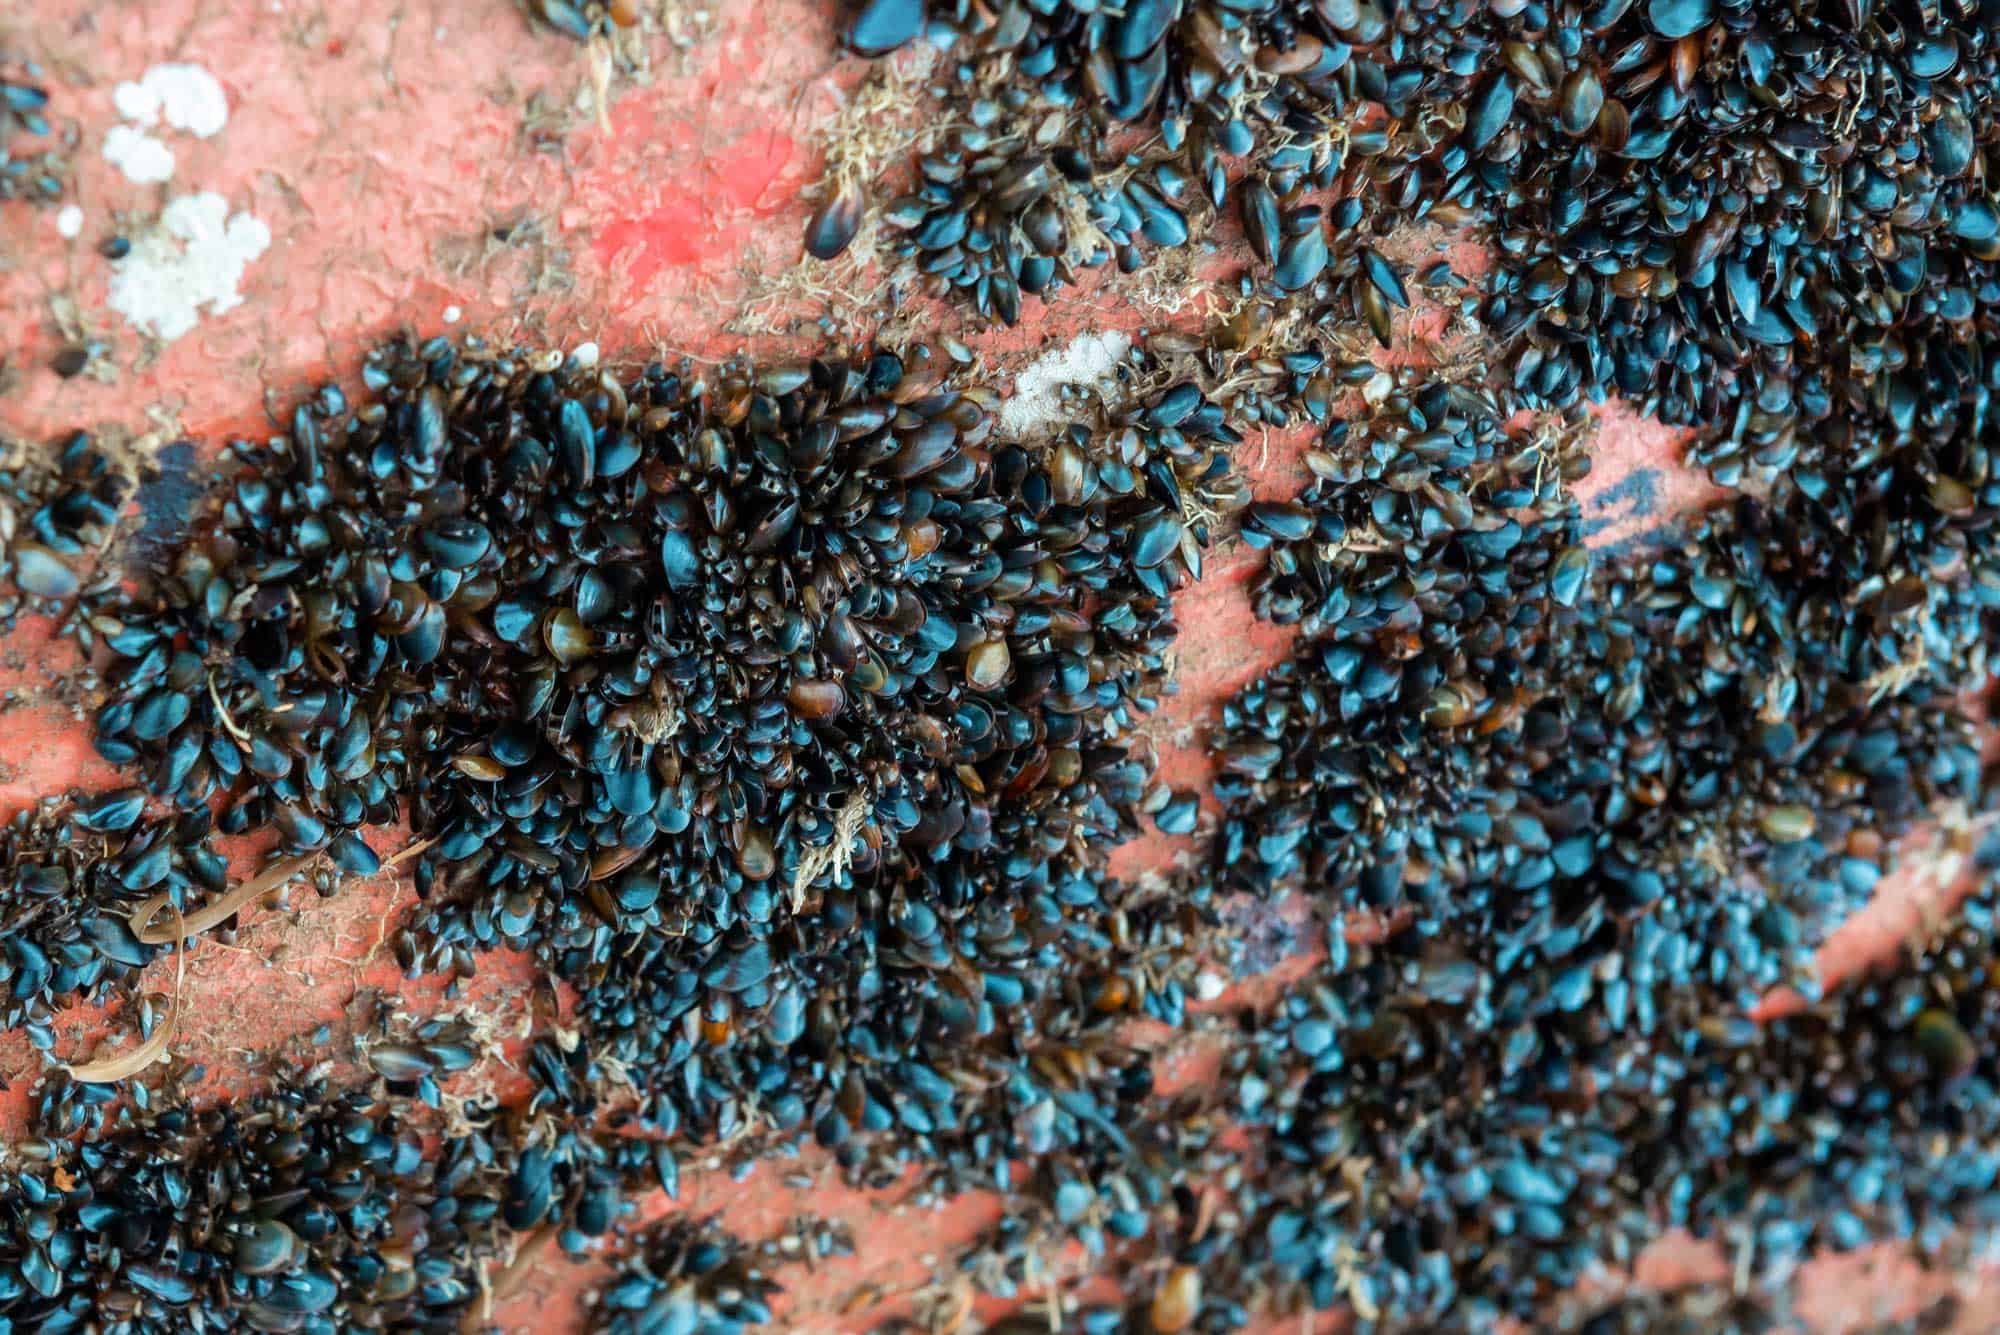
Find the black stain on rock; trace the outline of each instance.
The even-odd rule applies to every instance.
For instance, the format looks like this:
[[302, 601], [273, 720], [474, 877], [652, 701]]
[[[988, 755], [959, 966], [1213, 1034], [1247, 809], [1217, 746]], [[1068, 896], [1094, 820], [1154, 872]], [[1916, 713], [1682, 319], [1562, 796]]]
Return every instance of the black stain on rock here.
[[136, 497], [142, 516], [142, 524], [132, 540], [131, 557], [137, 564], [149, 564], [157, 557], [169, 554], [179, 543], [205, 490], [196, 475], [196, 454], [193, 442], [183, 439], [169, 443], [154, 455], [152, 471], [139, 488]]

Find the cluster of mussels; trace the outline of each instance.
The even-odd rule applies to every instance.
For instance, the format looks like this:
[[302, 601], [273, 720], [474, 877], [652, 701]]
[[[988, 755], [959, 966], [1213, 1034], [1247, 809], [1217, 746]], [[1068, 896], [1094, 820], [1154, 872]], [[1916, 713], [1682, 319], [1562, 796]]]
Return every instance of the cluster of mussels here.
[[[1505, 427], [1537, 392], [1506, 373], [1466, 366], [1374, 378], [1365, 410], [1330, 420], [1308, 462], [1313, 480], [1296, 502], [1246, 510], [1242, 536], [1266, 554], [1251, 591], [1260, 615], [1301, 630], [1295, 655], [1226, 704], [1216, 734], [1217, 882], [1262, 896], [1300, 892], [1329, 928], [1329, 963], [1234, 1046], [1235, 1111], [1269, 1128], [1267, 1170], [1226, 1219], [1237, 1225], [1208, 1268], [1203, 1329], [1239, 1325], [1241, 1295], [1277, 1291], [1301, 1307], [1348, 1306], [1380, 1329], [1485, 1329], [1503, 1315], [1592, 1330], [1678, 1317], [1653, 1295], [1597, 1309], [1558, 1297], [1591, 1273], [1622, 1270], [1664, 1225], [1723, 1240], [1739, 1274], [1727, 1305], [1697, 1294], [1678, 1301], [1719, 1329], [1769, 1329], [1790, 1272], [1807, 1252], [1890, 1240], [1947, 1269], [1990, 1236], [1990, 1082], [1977, 1065], [1992, 1039], [1989, 909], [1974, 910], [1961, 937], [1892, 987], [1849, 990], [1802, 1017], [1760, 1029], [1744, 1013], [1776, 981], [1813, 996], [1812, 950], [1876, 887], [1894, 840], [1924, 817], [1992, 803], [1964, 693], [1985, 685], [2000, 611], [1989, 405], [1996, 379], [1929, 365], [1916, 374], [1927, 425], [1857, 395], [1818, 431], [1846, 462], [1837, 477], [1794, 468], [1784, 486], [1714, 506], [1668, 543], [1592, 556], [1569, 482], [1583, 473], [1555, 431], [1512, 437]], [[1382, 923], [1389, 940], [1352, 959], [1343, 925], [1358, 913]], [[1313, 355], [1291, 355], [1292, 382], [1325, 374]]]
[[[153, 958], [155, 947], [138, 939], [129, 920], [135, 907], [166, 884], [220, 894], [227, 886], [225, 860], [205, 843], [214, 820], [206, 808], [188, 808], [169, 820], [142, 821], [147, 792], [135, 786], [73, 799], [48, 800], [11, 814], [0, 830], [0, 866], [8, 869], [9, 885], [0, 912], [0, 1024], [23, 1030], [37, 1047], [47, 1051], [54, 1039], [47, 1022], [51, 1004], [79, 996], [92, 998], [128, 981]], [[116, 586], [119, 573], [107, 565], [95, 575], [82, 575], [118, 536], [120, 508], [132, 493], [129, 479], [96, 447], [89, 434], [66, 436], [43, 461], [24, 449], [0, 459], [0, 576], [9, 588], [0, 598], [0, 620], [11, 626], [23, 611], [44, 610], [66, 618], [75, 637], [88, 649], [116, 625], [90, 611]]]
[[[847, 41], [872, 56], [925, 36], [954, 53], [954, 129], [887, 216], [925, 280], [1003, 321], [1093, 264], [1131, 269], [1233, 210], [1252, 258], [1243, 306], [1212, 335], [1230, 375], [1135, 358], [1103, 405], [1048, 440], [1006, 440], [995, 393], [920, 351], [614, 376], [589, 355], [396, 342], [367, 358], [360, 400], [323, 388], [268, 442], [235, 442], [207, 502], [156, 534], [137, 579], [103, 565], [131, 479], [76, 436], [45, 470], [0, 469], [0, 614], [45, 613], [94, 657], [96, 747], [134, 786], [30, 809], [0, 830], [0, 1019], [49, 1048], [54, 1005], [101, 994], [243, 905], [215, 836], [274, 832], [262, 888], [380, 870], [364, 831], [407, 825], [418, 906], [389, 934], [404, 969], [467, 977], [490, 948], [523, 949], [575, 998], [573, 1028], [531, 1040], [523, 1104], [429, 1103], [478, 1053], [449, 1020], [369, 1048], [370, 1090], [302, 1081], [221, 1109], [53, 1074], [0, 1175], [0, 1330], [471, 1331], [540, 1237], [588, 1252], [645, 1187], [677, 1196], [683, 1152], [726, 1141], [738, 1156], [815, 1141], [856, 1181], [1003, 1190], [1003, 1217], [959, 1262], [973, 1285], [1069, 1308], [1048, 1259], [1075, 1240], [1128, 1298], [1075, 1313], [1092, 1335], [1233, 1331], [1260, 1309], [1351, 1308], [1368, 1330], [1768, 1328], [1801, 1256], [1890, 1238], [1949, 1268], [1991, 1237], [1999, 1008], [1986, 899], [1900, 978], [1816, 996], [1811, 951], [1874, 887], [1905, 829], [1992, 804], [1962, 692], [1985, 683], [2000, 604], [1993, 470], [1996, 31], [1992, 3], [1218, 0], [865, 0]], [[1170, 681], [1175, 596], [1226, 530], [1256, 551], [1255, 611], [1299, 632], [1297, 653], [1228, 702], [1212, 734], [1220, 818], [1206, 869], [1167, 883], [1122, 884], [1102, 856], [1144, 824], [1186, 833], [1197, 806], [1156, 782], [1143, 726]], [[1580, 401], [1611, 392], [1702, 430], [1694, 456], [1744, 492], [1660, 548], [1593, 553], [1578, 500]], [[774, 1280], [741, 1242], [674, 1216], [597, 1293], [601, 1329], [730, 1334], [770, 1319]], [[1369, 359], [1412, 298], [1383, 238], [1417, 221], [1486, 226], [1497, 264], [1461, 301], [1491, 360], [1390, 374]], [[1266, 1007], [1215, 1014], [1190, 1004], [1285, 897], [1310, 910], [1327, 957]], [[1629, 1262], [1666, 1225], [1722, 1242], [1741, 1283], [1672, 1296], [1573, 1286]], [[1302, 494], [1254, 503], [1230, 463], [1244, 425], [1317, 423]], [[1139, 1017], [1218, 1039], [1222, 1079], [1167, 1095]], [[535, 16], [580, 38], [627, 24], [634, 7], [529, 0]], [[809, 249], [838, 255], [864, 206], [838, 190], [813, 220]], [[1785, 981], [1808, 1009], [1760, 1027], [1745, 1006]]]
[[1267, 1015], [1250, 1017], [1229, 1062], [1238, 1108], [1267, 1131], [1271, 1167], [1237, 1212], [1208, 1284], [1265, 1285], [1302, 1307], [1346, 1305], [1387, 1329], [1490, 1329], [1503, 1312], [1542, 1312], [1553, 1328], [1588, 1331], [1660, 1328], [1618, 1322], [1666, 1308], [1655, 1294], [1627, 1302], [1559, 1296], [1587, 1274], [1620, 1272], [1667, 1226], [1716, 1241], [1737, 1270], [1737, 1318], [1715, 1312], [1706, 1330], [1763, 1330], [1785, 1314], [1774, 1297], [1808, 1253], [1903, 1237], [1939, 1266], [1965, 1263], [1968, 1228], [1990, 1219], [1996, 1155], [1994, 926], [1990, 896], [1894, 982], [1860, 984], [1804, 1013], [1758, 1026], [1686, 989], [1675, 1022], [1637, 1036], [1604, 997], [1554, 1001], [1500, 940], [1399, 930], [1377, 946], [1349, 948], [1336, 933], [1330, 959]]
[[[1081, 1173], [1070, 1166], [1008, 1199], [1006, 1216], [960, 1259], [969, 1280], [995, 1294], [1063, 1293], [1045, 1260], [1065, 1229], [1127, 1283], [1124, 1307], [1101, 1305], [1102, 1289], [1044, 1299], [1087, 1332], [1231, 1332], [1261, 1315], [1345, 1308], [1371, 1331], [1484, 1331], [1512, 1316], [1558, 1332], [1697, 1330], [1741, 1335], [1793, 1328], [1787, 1288], [1806, 1256], [1891, 1241], [1943, 1274], [1976, 1263], [1990, 1243], [1997, 1172], [1994, 1049], [2000, 1009], [1992, 968], [2000, 839], [1951, 836], [1988, 888], [1896, 978], [1859, 983], [1798, 1013], [1758, 1025], [1695, 969], [1676, 975], [1657, 1023], [1635, 1024], [1615, 969], [1596, 968], [1594, 990], [1568, 986], [1572, 960], [1538, 960], [1511, 941], [1404, 921], [1355, 944], [1338, 921], [1327, 932], [1325, 958], [1269, 1004], [1225, 1016], [1222, 1072], [1210, 1086], [1146, 1105]], [[1662, 1292], [1629, 1282], [1633, 1261], [1666, 1229], [1683, 1229], [1716, 1248], [1734, 1279]], [[1936, 1287], [1913, 1318], [1869, 1327], [1886, 1332], [1943, 1329], [1958, 1312], [1948, 1288]], [[1022, 1313], [1004, 1329], [1025, 1332], [1042, 1317]], [[1249, 1126], [1250, 1148], [1222, 1131]]]
[[[1132, 730], [1155, 705], [1174, 628], [1170, 595], [1196, 569], [1212, 516], [1241, 502], [1227, 453], [1235, 435], [1191, 383], [1147, 392], [1100, 431], [1039, 454], [994, 438], [994, 396], [891, 354], [706, 379], [656, 366], [630, 383], [559, 356], [468, 355], [442, 342], [385, 350], [365, 370], [376, 397], [357, 411], [332, 389], [297, 410], [287, 435], [253, 448], [157, 582], [98, 618], [111, 654], [97, 743], [106, 758], [144, 770], [154, 794], [182, 814], [222, 806], [221, 831], [274, 827], [287, 855], [323, 854], [355, 875], [379, 865], [358, 831], [406, 818], [426, 846], [414, 869], [425, 905], [394, 946], [408, 969], [470, 971], [477, 950], [532, 945], [555, 977], [579, 987], [591, 1045], [639, 1081], [647, 1125], [734, 1132], [755, 1104], [781, 1127], [892, 1121], [899, 1098], [867, 1095], [872, 1069], [1026, 1021], [996, 1019], [1040, 994], [1039, 967], [1107, 913], [1095, 858], [1163, 800]], [[167, 869], [144, 888], [188, 912], [204, 887]]]
[[0, 1181], [0, 1326], [13, 1331], [126, 1331], [138, 1335], [175, 1335], [190, 1331], [321, 1332], [376, 1330], [453, 1333], [478, 1314], [486, 1270], [507, 1254], [505, 1210], [511, 1149], [476, 1132], [440, 1139], [405, 1123], [395, 1107], [366, 1093], [308, 1083], [280, 1088], [237, 1105], [196, 1112], [184, 1105], [163, 1108], [112, 1133], [69, 1140], [41, 1138], [13, 1142]]
[[[1155, 1101], [1082, 1173], [1066, 1164], [966, 1258], [969, 1274], [1000, 1293], [1018, 1288], [1055, 1225], [1090, 1244], [1138, 1238], [1139, 1306], [1090, 1312], [1103, 1329], [1230, 1331], [1274, 1294], [1282, 1306], [1352, 1308], [1372, 1330], [1487, 1329], [1503, 1315], [1592, 1330], [1684, 1312], [1758, 1331], [1781, 1318], [1775, 1296], [1806, 1251], [1899, 1239], [1948, 1269], [1990, 1224], [1992, 1170], [1985, 1084], [1963, 1076], [1994, 1037], [1986, 976], [1991, 912], [1976, 905], [1962, 934], [1909, 980], [1843, 994], [1808, 1016], [1763, 1031], [1745, 1013], [1776, 982], [1815, 996], [1814, 948], [1876, 888], [1898, 836], [1927, 816], [1991, 805], [1962, 691], [1985, 681], [2000, 608], [1984, 397], [1961, 401], [1946, 443], [1902, 446], [1834, 490], [1726, 503], [1695, 519], [1676, 542], [1593, 555], [1570, 483], [1589, 468], [1566, 430], [1507, 431], [1520, 400], [1476, 362], [1389, 374], [1311, 346], [1268, 361], [1271, 398], [1326, 423], [1298, 500], [1249, 504], [1240, 537], [1264, 555], [1249, 588], [1259, 614], [1301, 630], [1294, 656], [1226, 702], [1212, 740], [1221, 812], [1207, 894], [1296, 895], [1328, 926], [1328, 963], [1224, 1042], [1231, 1083], [1204, 1099]], [[1625, 1268], [1664, 1225], [1719, 1237], [1754, 1266], [1754, 1288], [1584, 1308], [1561, 1296], [1583, 1277]], [[1263, 1128], [1261, 1172], [1217, 1132], [1218, 1117]], [[1347, 928], [1358, 916], [1390, 934], [1379, 947], [1351, 952]], [[1329, 412], [1339, 385], [1364, 387], [1361, 410]]]
[[[121, 482], [79, 437], [18, 498], [12, 581], [107, 659], [99, 747], [149, 784], [19, 816], [10, 830], [12, 1014], [46, 1042], [46, 1003], [146, 963], [165, 903], [194, 918], [225, 886], [210, 829], [275, 828], [285, 866], [318, 854], [351, 874], [378, 867], [359, 830], [408, 815], [426, 899], [397, 946], [409, 968], [470, 970], [481, 948], [524, 943], [578, 992], [579, 1042], [534, 1044], [531, 1103], [477, 1137], [507, 1248], [537, 1229], [585, 1251], [638, 1185], [678, 1186], [677, 1145], [718, 1137], [811, 1135], [865, 1181], [924, 1159], [941, 1188], [1006, 1187], [1009, 1211], [965, 1265], [996, 1293], [1043, 1288], [1050, 1239], [1175, 1263], [1134, 1311], [1093, 1310], [1091, 1328], [1232, 1330], [1264, 1292], [1410, 1330], [1539, 1313], [1591, 1264], [1623, 1261], [1662, 1219], [1718, 1230], [1757, 1182], [1775, 1203], [1867, 1193], [1868, 1211], [1766, 1212], [1742, 1224], [1768, 1259], [1961, 1219], [1980, 1161], [1906, 1199], [1875, 1184], [1911, 1143], [1885, 1109], [1896, 1045], [1823, 1112], [1784, 1180], [1709, 1107], [1748, 1098], [1782, 1121], [1795, 1093], [1742, 1090], [1759, 1078], [1825, 1083], [1832, 1040], [1772, 1066], [1739, 1008], [1874, 885], [1887, 832], [1978, 787], [1977, 751], [1951, 696], [1960, 667], [1982, 677], [1993, 582], [1981, 518], [1994, 504], [1976, 412], [1948, 447], [1903, 448], [1837, 493], [1718, 509], [1673, 548], [1592, 569], [1570, 483], [1586, 465], [1558, 436], [1510, 437], [1508, 394], [1442, 376], [1389, 377], [1301, 350], [1278, 361], [1305, 413], [1328, 423], [1300, 499], [1243, 506], [1223, 414], [1188, 380], [1136, 379], [1124, 404], [1034, 450], [993, 440], [992, 397], [892, 355], [706, 380], [655, 366], [629, 384], [560, 355], [492, 354], [437, 342], [371, 357], [364, 406], [323, 390], [269, 444], [237, 446], [235, 471], [142, 588], [77, 575], [114, 520]], [[1304, 632], [1302, 652], [1227, 707], [1216, 742], [1224, 816], [1213, 883], [1123, 887], [1090, 854], [1169, 805], [1130, 733], [1163, 682], [1172, 590], [1199, 566], [1207, 515], [1240, 510], [1242, 539], [1265, 552], [1256, 607]], [[1225, 935], [1223, 891], [1312, 891], [1325, 918], [1363, 907], [1404, 915], [1380, 952], [1329, 968], [1231, 1046], [1236, 1102], [1156, 1097], [1152, 1054], [1121, 1032], [1130, 1015], [1183, 1024], [1191, 970]], [[291, 1303], [378, 1323], [405, 1310], [374, 1268], [301, 1247], [264, 1290], [215, 1289], [255, 1322]], [[762, 1291], [731, 1282], [709, 1315], [668, 1272], [707, 1273], [725, 1253], [680, 1239], [619, 1283], [605, 1320], [738, 1323], [762, 1314]], [[58, 1081], [41, 1103], [42, 1128], [96, 1154], [142, 1152], [163, 1116], [187, 1162], [228, 1127], [180, 1106], [105, 1130], [109, 1087]], [[389, 1094], [424, 1098], [470, 1054], [425, 1036], [370, 1054]], [[16, 1313], [111, 1311], [41, 1267], [71, 1244], [25, 1252]], [[417, 1294], [454, 1313], [490, 1244], [446, 1234]], [[179, 1252], [171, 1274], [127, 1301], [167, 1329], [202, 1290], [203, 1261]], [[392, 1173], [354, 1191], [355, 1237], [423, 1193]], [[1991, 1031], [1982, 1009], [1923, 1025], [1954, 1071]], [[1264, 1126], [1284, 1190], [1246, 1171], [1222, 1130]], [[1874, 1177], [1828, 1176], [1827, 1137], [1872, 1147]], [[344, 1094], [296, 1117], [371, 1142]], [[1671, 1158], [1642, 1127], [1704, 1128], [1706, 1157]], [[1365, 379], [1370, 413], [1330, 414], [1331, 386]], [[1836, 1002], [1843, 1043], [1868, 1013], [1866, 993]]]
[[[1926, 425], [1925, 377], [1980, 378], [1982, 343], [2000, 301], [1989, 263], [2000, 256], [2000, 214], [1993, 197], [1993, 103], [2000, 86], [2000, 25], [1984, 0], [1761, 4], [1750, 0], [1412, 0], [1152, 0], [987, 4], [950, 0], [862, 0], [846, 33], [852, 50], [877, 57], [925, 36], [949, 54], [954, 96], [971, 125], [920, 163], [917, 193], [883, 205], [886, 220], [907, 230], [900, 251], [933, 286], [1011, 322], [1021, 292], [1044, 292], [1086, 264], [1141, 264], [1140, 244], [1179, 246], [1217, 215], [1236, 214], [1269, 291], [1316, 309], [1351, 302], [1379, 320], [1380, 294], [1340, 280], [1376, 235], [1416, 222], [1484, 227], [1498, 262], [1467, 304], [1503, 342], [1530, 402], [1557, 408], [1616, 392], [1671, 422], [1703, 428], [1699, 457], [1722, 481], [1822, 480], [1846, 463], [1836, 420], [1851, 401], [1892, 411], [1902, 432]], [[843, 198], [808, 238], [815, 255], [838, 253], [861, 207]]]
[[[1896, 459], [1869, 490], [1833, 510], [1801, 499], [1778, 509], [1744, 498], [1697, 518], [1678, 546], [1635, 554], [1593, 577], [1578, 505], [1560, 481], [1588, 460], [1549, 456], [1543, 436], [1517, 443], [1500, 429], [1511, 405], [1444, 378], [1389, 395], [1366, 419], [1334, 422], [1308, 460], [1315, 478], [1297, 503], [1251, 506], [1243, 534], [1267, 554], [1251, 590], [1260, 614], [1303, 630], [1300, 652], [1227, 704], [1215, 735], [1224, 815], [1216, 871], [1226, 884], [1262, 894], [1307, 889], [1330, 907], [1414, 908], [1425, 921], [1478, 927], [1532, 950], [1554, 932], [1588, 959], [1611, 944], [1735, 986], [1745, 1005], [1774, 981], [1809, 982], [1811, 949], [1875, 887], [1889, 840], [1945, 803], [1975, 801], [1981, 782], [1976, 737], [1957, 696], [1967, 680], [1981, 681], [2000, 603], [2000, 564], [1984, 508], [1998, 501], [1981, 444], [1944, 458]], [[1649, 987], [1632, 994], [1639, 1016], [1653, 1013]]]
[[709, 1223], [676, 1217], [651, 1232], [643, 1248], [622, 1263], [619, 1274], [598, 1295], [599, 1328], [607, 1335], [652, 1335], [656, 1332], [684, 1332], [688, 1335], [736, 1335], [771, 1319], [766, 1299], [776, 1286], [754, 1263], [741, 1241]]
[[[996, 439], [995, 395], [893, 354], [706, 378], [657, 366], [624, 382], [583, 359], [456, 347], [385, 347], [365, 364], [366, 403], [325, 388], [269, 443], [238, 442], [212, 495], [137, 587], [79, 574], [115, 517], [118, 481], [78, 437], [57, 473], [16, 489], [30, 520], [8, 549], [20, 609], [55, 615], [102, 660], [97, 749], [145, 785], [38, 809], [14, 822], [10, 1014], [48, 1047], [50, 1005], [139, 968], [179, 934], [225, 921], [234, 907], [213, 835], [276, 831], [267, 885], [315, 865], [319, 887], [381, 867], [362, 830], [408, 821], [422, 903], [394, 946], [408, 969], [471, 972], [481, 949], [523, 945], [578, 995], [579, 1043], [533, 1045], [533, 1132], [495, 1138], [513, 1157], [503, 1222], [514, 1231], [553, 1227], [573, 1251], [610, 1227], [634, 1182], [677, 1186], [679, 1139], [810, 1132], [856, 1175], [889, 1175], [910, 1155], [950, 1160], [949, 1186], [987, 1181], [993, 1162], [1020, 1159], [1053, 1183], [1059, 1158], [1102, 1159], [1151, 1089], [1145, 1061], [1108, 1034], [1127, 1015], [1181, 1021], [1192, 941], [1214, 928], [1212, 909], [1106, 879], [1101, 855], [1173, 804], [1136, 732], [1167, 682], [1173, 592], [1197, 572], [1213, 526], [1244, 502], [1224, 414], [1195, 387], [1134, 364], [1119, 403], [1035, 450]], [[368, 1054], [389, 1093], [437, 1103], [437, 1082], [470, 1062], [469, 1049], [420, 1034]], [[108, 1088], [63, 1082], [40, 1103], [46, 1129], [100, 1134]], [[649, 1139], [594, 1136], [600, 1111]]]
[[47, 89], [37, 81], [41, 72], [33, 65], [13, 66], [0, 54], [0, 202], [19, 199], [46, 202], [59, 198], [64, 187], [59, 157], [52, 150], [37, 154], [15, 153], [16, 139], [25, 136], [47, 137], [51, 131], [45, 112], [49, 99]]

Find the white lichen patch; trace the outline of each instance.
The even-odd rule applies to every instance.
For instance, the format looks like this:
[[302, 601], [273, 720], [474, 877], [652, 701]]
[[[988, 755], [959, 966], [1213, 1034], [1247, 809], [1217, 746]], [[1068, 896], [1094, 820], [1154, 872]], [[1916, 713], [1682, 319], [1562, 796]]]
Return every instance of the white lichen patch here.
[[1043, 355], [1017, 375], [1013, 395], [1000, 405], [1000, 430], [1005, 437], [1015, 440], [1030, 440], [1066, 426], [1072, 414], [1063, 397], [1064, 387], [1077, 386], [1103, 391], [1115, 383], [1117, 369], [1131, 351], [1132, 339], [1120, 331], [1080, 334], [1065, 347]]
[[241, 303], [239, 286], [247, 266], [265, 252], [272, 238], [268, 225], [245, 210], [230, 215], [226, 200], [213, 192], [176, 197], [165, 209], [156, 227], [134, 239], [130, 253], [114, 265], [108, 301], [137, 330], [169, 342], [193, 330], [203, 314], [218, 315]]
[[107, 134], [103, 147], [103, 157], [135, 184], [153, 184], [171, 179], [175, 168], [175, 159], [171, 150], [161, 140], [137, 127], [121, 124], [112, 128]]
[[114, 93], [114, 103], [125, 120], [149, 127], [162, 123], [203, 138], [211, 137], [225, 127], [228, 117], [227, 98], [218, 80], [199, 64], [165, 63], [153, 66], [139, 81], [119, 83]]
[[113, 102], [126, 123], [115, 126], [106, 134], [102, 155], [135, 184], [153, 184], [171, 179], [175, 169], [175, 156], [165, 140], [150, 131], [162, 126], [206, 139], [222, 131], [228, 120], [227, 96], [214, 76], [198, 64], [164, 63], [150, 68], [140, 80], [120, 83], [114, 91]]

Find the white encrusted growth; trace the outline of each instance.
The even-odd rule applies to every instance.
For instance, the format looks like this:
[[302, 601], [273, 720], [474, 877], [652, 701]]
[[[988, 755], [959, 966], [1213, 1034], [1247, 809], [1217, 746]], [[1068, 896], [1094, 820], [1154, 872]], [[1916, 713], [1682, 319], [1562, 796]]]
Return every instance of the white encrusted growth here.
[[1101, 390], [1114, 383], [1117, 369], [1131, 351], [1132, 339], [1120, 331], [1081, 334], [1063, 348], [1048, 352], [1020, 372], [1016, 379], [1013, 395], [1001, 404], [999, 412], [1001, 434], [1012, 440], [1031, 440], [1065, 426], [1072, 415], [1062, 396], [1065, 386], [1081, 386]]
[[205, 138], [214, 136], [228, 123], [228, 100], [218, 80], [199, 64], [165, 63], [153, 66], [139, 81], [120, 83], [114, 92], [114, 101], [121, 115], [128, 121], [149, 127], [160, 124], [163, 119], [168, 126]]
[[109, 129], [103, 145], [103, 156], [135, 184], [151, 184], [167, 181], [174, 173], [177, 159], [164, 139], [150, 131], [163, 125], [204, 139], [221, 132], [228, 120], [228, 100], [219, 82], [202, 66], [182, 63], [167, 63], [154, 66], [139, 80], [120, 83], [114, 91], [114, 103], [125, 122]]
[[152, 184], [170, 180], [175, 169], [175, 155], [161, 140], [137, 127], [123, 124], [112, 127], [106, 136], [102, 151], [106, 160], [116, 167], [134, 184]]
[[241, 303], [238, 288], [247, 265], [262, 255], [272, 241], [268, 225], [245, 210], [230, 216], [226, 200], [213, 192], [176, 197], [165, 209], [156, 228], [134, 239], [130, 253], [114, 265], [108, 301], [135, 328], [169, 342], [193, 330], [203, 313], [218, 315]]

